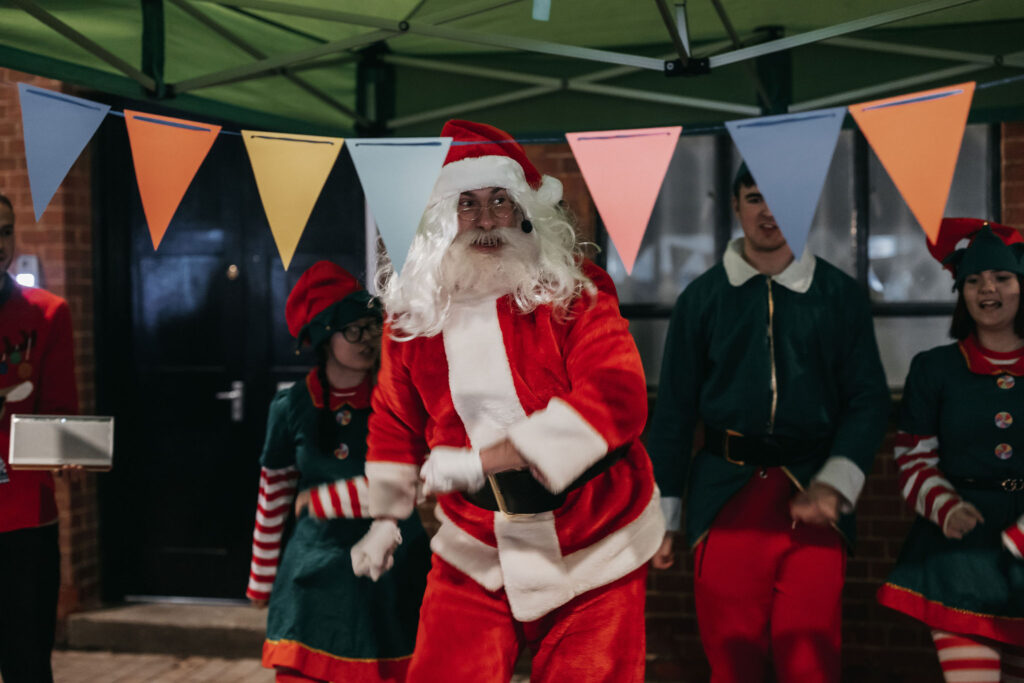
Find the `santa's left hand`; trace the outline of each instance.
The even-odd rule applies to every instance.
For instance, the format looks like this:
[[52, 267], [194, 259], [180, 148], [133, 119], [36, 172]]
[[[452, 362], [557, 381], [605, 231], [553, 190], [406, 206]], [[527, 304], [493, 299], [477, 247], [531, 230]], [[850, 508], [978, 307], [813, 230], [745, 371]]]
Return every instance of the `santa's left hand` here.
[[454, 491], [476, 491], [483, 487], [485, 478], [479, 453], [473, 449], [438, 446], [433, 449], [420, 471], [420, 479], [424, 482], [423, 491], [426, 496], [432, 493], [448, 493]]

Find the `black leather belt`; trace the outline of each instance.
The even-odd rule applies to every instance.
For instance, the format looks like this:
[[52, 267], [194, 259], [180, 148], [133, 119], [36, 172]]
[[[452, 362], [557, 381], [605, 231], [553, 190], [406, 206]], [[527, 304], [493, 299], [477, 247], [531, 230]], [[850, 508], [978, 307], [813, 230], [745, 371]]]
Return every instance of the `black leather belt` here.
[[588, 469], [559, 494], [553, 494], [537, 481], [528, 470], [514, 470], [498, 473], [488, 477], [488, 483], [479, 491], [462, 494], [472, 503], [481, 508], [492, 511], [500, 511], [508, 515], [533, 514], [555, 510], [565, 502], [568, 493], [606, 471], [614, 464], [625, 456], [632, 444], [628, 444], [610, 452]]
[[957, 488], [984, 490], [1002, 491], [1016, 493], [1024, 493], [1024, 478], [977, 478], [961, 477], [953, 475], [945, 475], [949, 482]]
[[705, 438], [704, 451], [722, 457], [733, 464], [763, 467], [773, 467], [796, 464], [803, 461], [827, 456], [831, 445], [831, 438], [803, 439], [773, 435], [743, 436], [721, 430], [705, 425]]

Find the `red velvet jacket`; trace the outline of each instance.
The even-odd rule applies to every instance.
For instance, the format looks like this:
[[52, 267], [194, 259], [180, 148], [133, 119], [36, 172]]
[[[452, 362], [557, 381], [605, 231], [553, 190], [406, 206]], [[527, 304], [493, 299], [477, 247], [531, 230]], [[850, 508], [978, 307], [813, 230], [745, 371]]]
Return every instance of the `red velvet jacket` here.
[[564, 504], [552, 512], [510, 517], [474, 506], [460, 492], [439, 496], [438, 516], [443, 525], [431, 544], [436, 553], [491, 591], [504, 586], [516, 619], [532, 621], [583, 592], [614, 581], [649, 560], [662, 540], [664, 529], [649, 459], [639, 439], [647, 414], [646, 384], [639, 355], [613, 294], [606, 289], [577, 299], [567, 320], [559, 320], [547, 306], [525, 315], [513, 310], [509, 298], [454, 305], [441, 335], [397, 343], [386, 334], [370, 426], [368, 464], [371, 514], [404, 517], [412, 511], [420, 467], [431, 449], [438, 446], [481, 449], [507, 437], [542, 476], [548, 488], [557, 494], [610, 451], [623, 447], [627, 454], [603, 473], [569, 493]]
[[48, 471], [12, 471], [8, 465], [11, 414], [74, 414], [79, 410], [74, 368], [71, 320], [66, 300], [41, 289], [22, 288], [4, 273], [0, 288], [0, 416], [0, 532], [49, 524], [57, 519], [53, 479]]

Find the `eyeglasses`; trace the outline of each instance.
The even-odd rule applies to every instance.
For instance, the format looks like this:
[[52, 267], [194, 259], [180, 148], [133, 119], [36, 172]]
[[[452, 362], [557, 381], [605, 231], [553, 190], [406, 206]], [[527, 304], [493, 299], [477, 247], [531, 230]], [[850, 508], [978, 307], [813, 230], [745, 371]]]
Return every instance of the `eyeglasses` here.
[[479, 220], [485, 208], [489, 211], [492, 217], [497, 220], [504, 220], [510, 218], [516, 210], [516, 204], [507, 196], [500, 195], [490, 198], [485, 205], [470, 198], [460, 198], [457, 209], [457, 213], [459, 220], [467, 222]]
[[370, 339], [378, 337], [382, 334], [382, 323], [378, 320], [373, 320], [361, 325], [355, 323], [347, 325], [341, 329], [341, 333], [348, 343], [357, 343], [363, 340], [364, 336]]

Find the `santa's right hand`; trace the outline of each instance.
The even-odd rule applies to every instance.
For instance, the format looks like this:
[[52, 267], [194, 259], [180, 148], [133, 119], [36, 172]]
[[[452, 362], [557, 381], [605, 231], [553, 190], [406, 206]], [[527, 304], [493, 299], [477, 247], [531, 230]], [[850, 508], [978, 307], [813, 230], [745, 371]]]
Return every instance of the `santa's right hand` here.
[[420, 479], [424, 482], [423, 491], [426, 496], [432, 493], [448, 493], [454, 491], [475, 492], [484, 486], [485, 478], [479, 454], [475, 449], [438, 446], [433, 449], [420, 471]]
[[384, 572], [388, 571], [394, 564], [393, 554], [402, 542], [402, 537], [396, 522], [390, 519], [374, 520], [365, 536], [351, 548], [351, 554], [353, 570], [356, 576], [369, 576], [375, 583]]

